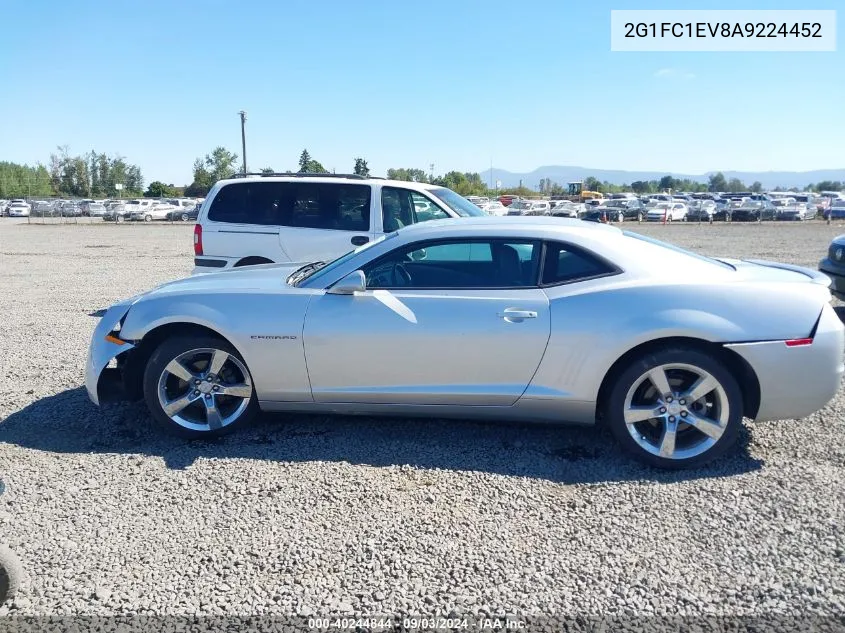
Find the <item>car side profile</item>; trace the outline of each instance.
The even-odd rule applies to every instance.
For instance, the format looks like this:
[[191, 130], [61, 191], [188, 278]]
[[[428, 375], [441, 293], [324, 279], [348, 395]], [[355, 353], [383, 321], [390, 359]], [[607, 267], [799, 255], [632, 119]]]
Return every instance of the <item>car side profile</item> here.
[[486, 215], [481, 208], [447, 188], [423, 183], [396, 181], [350, 175], [318, 174], [256, 174], [219, 181], [212, 189], [200, 208], [194, 233], [195, 274], [257, 264], [329, 261], [345, 253], [351, 248], [362, 245], [405, 226], [431, 220], [465, 217], [482, 217]]
[[640, 460], [663, 468], [700, 466], [734, 447], [743, 416], [758, 420], [801, 418], [822, 408], [838, 390], [843, 370], [844, 327], [831, 303], [828, 277], [814, 270], [773, 262], [712, 259], [611, 226], [560, 218], [483, 218], [422, 222], [378, 238], [326, 264], [256, 266], [191, 277], [166, 284], [108, 308], [94, 332], [86, 365], [86, 387], [93, 402], [116, 398], [145, 399], [154, 420], [169, 431], [192, 438], [229, 432], [248, 422], [259, 411], [435, 416], [608, 425], [621, 445]]

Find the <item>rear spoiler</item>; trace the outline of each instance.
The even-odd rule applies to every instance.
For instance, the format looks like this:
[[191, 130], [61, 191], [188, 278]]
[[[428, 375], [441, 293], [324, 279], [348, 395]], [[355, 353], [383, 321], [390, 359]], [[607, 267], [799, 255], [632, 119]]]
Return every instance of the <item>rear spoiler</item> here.
[[828, 287], [830, 286], [832, 280], [824, 273], [808, 268], [795, 265], [764, 260], [748, 259], [742, 261], [752, 264], [785, 270], [805, 275], [814, 283]]

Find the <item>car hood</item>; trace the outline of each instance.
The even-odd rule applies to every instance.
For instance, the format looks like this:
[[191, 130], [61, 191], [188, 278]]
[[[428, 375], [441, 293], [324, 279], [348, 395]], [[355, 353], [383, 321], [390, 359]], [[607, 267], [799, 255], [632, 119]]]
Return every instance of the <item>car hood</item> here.
[[222, 271], [198, 274], [185, 278], [163, 284], [127, 300], [131, 304], [144, 299], [178, 294], [203, 294], [236, 291], [241, 292], [247, 290], [260, 291], [264, 290], [277, 292], [281, 290], [292, 289], [285, 282], [289, 275], [304, 264], [270, 264], [249, 266]]

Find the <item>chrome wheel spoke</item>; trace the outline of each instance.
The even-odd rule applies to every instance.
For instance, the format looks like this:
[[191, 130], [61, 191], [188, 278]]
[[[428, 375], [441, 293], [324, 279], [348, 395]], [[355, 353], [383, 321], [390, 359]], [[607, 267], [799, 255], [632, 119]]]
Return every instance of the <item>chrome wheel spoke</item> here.
[[675, 447], [677, 430], [678, 425], [677, 422], [670, 422], [666, 421], [664, 431], [661, 437], [659, 447], [659, 453], [661, 457], [672, 457], [675, 451]]
[[229, 354], [221, 350], [214, 350], [207, 372], [209, 374], [218, 375], [229, 357]]
[[660, 417], [662, 414], [659, 408], [655, 408], [654, 406], [630, 406], [625, 409], [624, 414], [625, 422], [628, 424], [633, 424], [655, 418]]
[[214, 398], [209, 396], [203, 399], [203, 402], [205, 406], [206, 418], [208, 425], [210, 429], [218, 429], [223, 427], [223, 420], [221, 417]]
[[671, 394], [672, 390], [665, 371], [663, 367], [656, 367], [649, 371], [647, 375], [650, 381], [659, 393], [658, 397], [662, 399], [667, 394]]
[[695, 402], [699, 400], [717, 388], [718, 384], [714, 378], [707, 373], [695, 382], [685, 395], [690, 403]]
[[165, 367], [165, 371], [177, 377], [186, 382], [190, 382], [195, 378], [194, 374], [178, 361], [179, 360], [174, 359]]
[[196, 399], [191, 391], [182, 396], [164, 404], [163, 409], [168, 416], [172, 416], [177, 414], [188, 406]]
[[724, 432], [725, 428], [713, 421], [690, 412], [683, 420], [712, 439], [717, 440], [721, 437]]
[[244, 398], [249, 398], [252, 394], [252, 385], [244, 383], [240, 383], [238, 384], [227, 385], [221, 384], [220, 387], [219, 394]]

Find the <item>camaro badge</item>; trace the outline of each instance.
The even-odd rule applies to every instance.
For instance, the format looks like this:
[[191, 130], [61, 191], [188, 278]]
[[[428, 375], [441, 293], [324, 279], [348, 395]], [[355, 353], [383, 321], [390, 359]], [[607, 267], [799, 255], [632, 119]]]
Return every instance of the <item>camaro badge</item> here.
[[298, 336], [286, 335], [251, 335], [250, 339], [275, 340], [296, 340]]

